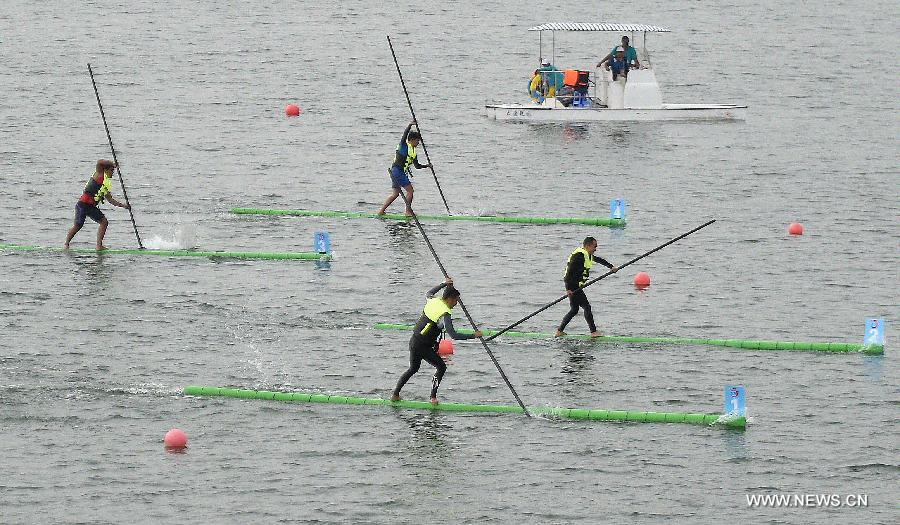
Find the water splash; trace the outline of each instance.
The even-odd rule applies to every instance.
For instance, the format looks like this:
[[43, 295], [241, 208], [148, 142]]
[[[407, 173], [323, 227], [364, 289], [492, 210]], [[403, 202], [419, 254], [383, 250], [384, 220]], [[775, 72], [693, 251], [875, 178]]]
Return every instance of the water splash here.
[[159, 235], [154, 235], [144, 240], [144, 245], [150, 249], [172, 250], [183, 249], [193, 249], [197, 247], [196, 238], [196, 227], [192, 224], [183, 225], [177, 224], [170, 227], [169, 235], [164, 237]]
[[284, 366], [271, 351], [267, 350], [268, 345], [259, 346], [266, 341], [256, 326], [249, 320], [241, 317], [227, 320], [222, 324], [232, 335], [236, 342], [244, 351], [244, 362], [249, 365], [255, 372], [254, 376], [260, 388], [267, 388], [273, 385], [289, 381], [290, 376]]

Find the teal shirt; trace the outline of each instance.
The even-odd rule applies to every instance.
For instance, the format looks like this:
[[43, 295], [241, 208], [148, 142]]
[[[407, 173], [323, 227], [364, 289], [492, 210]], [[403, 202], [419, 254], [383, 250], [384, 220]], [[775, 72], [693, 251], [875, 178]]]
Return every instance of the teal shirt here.
[[564, 78], [563, 73], [553, 66], [543, 66], [537, 70], [545, 75], [545, 77], [549, 86], [555, 86], [557, 91], [563, 88], [564, 82]]
[[[637, 55], [636, 50], [633, 46], [629, 46], [625, 51], [624, 56], [625, 54], [625, 60], [630, 63], [632, 61], [637, 61]], [[616, 49], [623, 46], [615, 46], [610, 53], [614, 58]]]

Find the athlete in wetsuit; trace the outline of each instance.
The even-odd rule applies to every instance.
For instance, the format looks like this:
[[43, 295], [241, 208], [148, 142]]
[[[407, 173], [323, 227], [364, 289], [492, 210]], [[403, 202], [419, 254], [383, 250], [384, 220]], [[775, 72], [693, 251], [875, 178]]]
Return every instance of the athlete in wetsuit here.
[[108, 220], [98, 206], [105, 200], [118, 207], [130, 209], [130, 205], [119, 202], [110, 193], [115, 165], [112, 161], [102, 159], [97, 161], [95, 172], [88, 181], [75, 207], [75, 219], [74, 224], [69, 230], [63, 247], [68, 250], [70, 241], [83, 226], [87, 216], [94, 221], [100, 224], [97, 233], [96, 250], [104, 250], [103, 240], [108, 226]]
[[[414, 328], [409, 344], [410, 356], [410, 367], [400, 378], [391, 396], [391, 401], [399, 401], [401, 390], [408, 380], [419, 370], [422, 359], [435, 367], [436, 371], [433, 377], [430, 398], [431, 404], [438, 404], [437, 391], [447, 366], [437, 352], [439, 337], [444, 330], [449, 337], [455, 340], [464, 340], [482, 337], [482, 332], [478, 331], [471, 335], [464, 335], [456, 332], [452, 323], [451, 312], [458, 302], [459, 292], [452, 286], [453, 280], [449, 278], [445, 282], [433, 288], [425, 295], [428, 299], [421, 316]], [[434, 296], [443, 288], [444, 292], [440, 298]]]
[[556, 333], [557, 337], [565, 335], [563, 330], [579, 311], [579, 307], [584, 309], [584, 315], [589, 327], [592, 337], [598, 337], [602, 335], [596, 328], [590, 304], [585, 293], [581, 287], [588, 281], [593, 262], [599, 262], [614, 272], [618, 272], [618, 267], [594, 254], [597, 247], [597, 240], [592, 237], [586, 237], [583, 243], [583, 247], [576, 249], [569, 257], [564, 279], [567, 293], [570, 301], [570, 309], [563, 319]]
[[420, 133], [410, 130], [416, 122], [412, 120], [405, 130], [397, 149], [392, 166], [388, 169], [392, 184], [392, 192], [377, 214], [382, 216], [399, 195], [401, 186], [405, 191], [409, 202], [405, 212], [408, 217], [412, 215], [411, 205], [413, 198], [413, 187], [407, 175], [409, 169], [412, 164], [418, 169], [429, 168], [432, 164], [419, 164], [416, 149], [421, 140]]

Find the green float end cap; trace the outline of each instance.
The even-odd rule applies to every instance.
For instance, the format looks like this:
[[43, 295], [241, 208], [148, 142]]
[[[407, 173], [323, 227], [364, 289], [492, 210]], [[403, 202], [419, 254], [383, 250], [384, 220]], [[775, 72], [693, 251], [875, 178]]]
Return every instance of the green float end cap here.
[[884, 345], [861, 345], [860, 350], [863, 353], [867, 355], [884, 355]]

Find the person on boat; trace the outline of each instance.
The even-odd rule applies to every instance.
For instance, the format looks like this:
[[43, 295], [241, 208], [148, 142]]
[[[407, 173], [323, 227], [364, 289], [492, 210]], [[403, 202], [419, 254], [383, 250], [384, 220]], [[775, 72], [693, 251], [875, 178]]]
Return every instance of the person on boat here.
[[538, 70], [541, 74], [543, 78], [543, 83], [545, 87], [544, 92], [546, 96], [551, 98], [556, 96], [556, 92], [562, 88], [564, 84], [564, 73], [552, 65], [549, 60], [543, 59], [541, 66]]
[[64, 246], [68, 250], [72, 239], [84, 225], [86, 218], [90, 217], [93, 221], [99, 223], [96, 240], [96, 250], [104, 250], [103, 240], [108, 226], [108, 220], [98, 206], [105, 200], [117, 207], [130, 209], [130, 205], [121, 203], [114, 198], [110, 192], [116, 163], [108, 160], [101, 159], [97, 161], [95, 171], [88, 181], [80, 198], [76, 203], [74, 224], [68, 231]]
[[417, 124], [414, 119], [406, 128], [398, 145], [393, 163], [388, 171], [392, 182], [392, 192], [377, 214], [381, 216], [400, 194], [401, 188], [405, 190], [408, 201], [405, 212], [408, 217], [412, 215], [411, 205], [414, 191], [408, 176], [410, 166], [414, 165], [416, 169], [431, 168], [431, 164], [420, 164], [417, 158], [416, 148], [422, 139], [419, 132], [411, 130], [412, 126]]
[[614, 58], [618, 49], [621, 48], [624, 53], [624, 59], [629, 66], [638, 69], [641, 67], [640, 63], [638, 59], [636, 49], [630, 45], [629, 37], [623, 35], [621, 41], [621, 46], [617, 46], [612, 49], [609, 54], [604, 57], [597, 65], [598, 68], [605, 63], [608, 62]]
[[629, 69], [629, 65], [625, 58], [623, 48], [617, 48], [613, 57], [606, 63], [606, 69], [612, 71], [612, 78], [614, 82], [620, 75], [627, 79]]
[[[391, 401], [401, 401], [400, 393], [404, 385], [418, 371], [423, 360], [435, 367], [436, 371], [433, 377], [430, 398], [431, 404], [438, 404], [437, 393], [439, 386], [447, 367], [437, 352], [440, 337], [444, 331], [451, 338], [455, 340], [464, 340], [482, 337], [482, 332], [478, 331], [470, 335], [459, 334], [454, 328], [451, 316], [452, 309], [457, 305], [460, 294], [453, 286], [453, 280], [448, 277], [445, 282], [438, 285], [428, 291], [426, 295], [428, 300], [416, 325], [409, 343], [410, 358], [410, 365], [400, 378], [391, 396]], [[444, 289], [441, 297], [435, 297], [440, 289]]]
[[614, 273], [618, 271], [618, 267], [595, 254], [597, 247], [597, 240], [593, 237], [586, 237], [583, 242], [583, 246], [573, 251], [568, 260], [564, 280], [567, 294], [570, 301], [570, 310], [564, 317], [556, 332], [557, 337], [566, 335], [564, 330], [568, 323], [577, 315], [579, 308], [583, 308], [586, 321], [593, 337], [598, 337], [602, 335], [596, 328], [590, 304], [585, 293], [581, 287], [587, 282], [594, 262], [598, 262], [610, 269]]
[[529, 82], [528, 92], [532, 99], [537, 103], [544, 103], [544, 98], [542, 77], [540, 71], [536, 69], [533, 74]]

